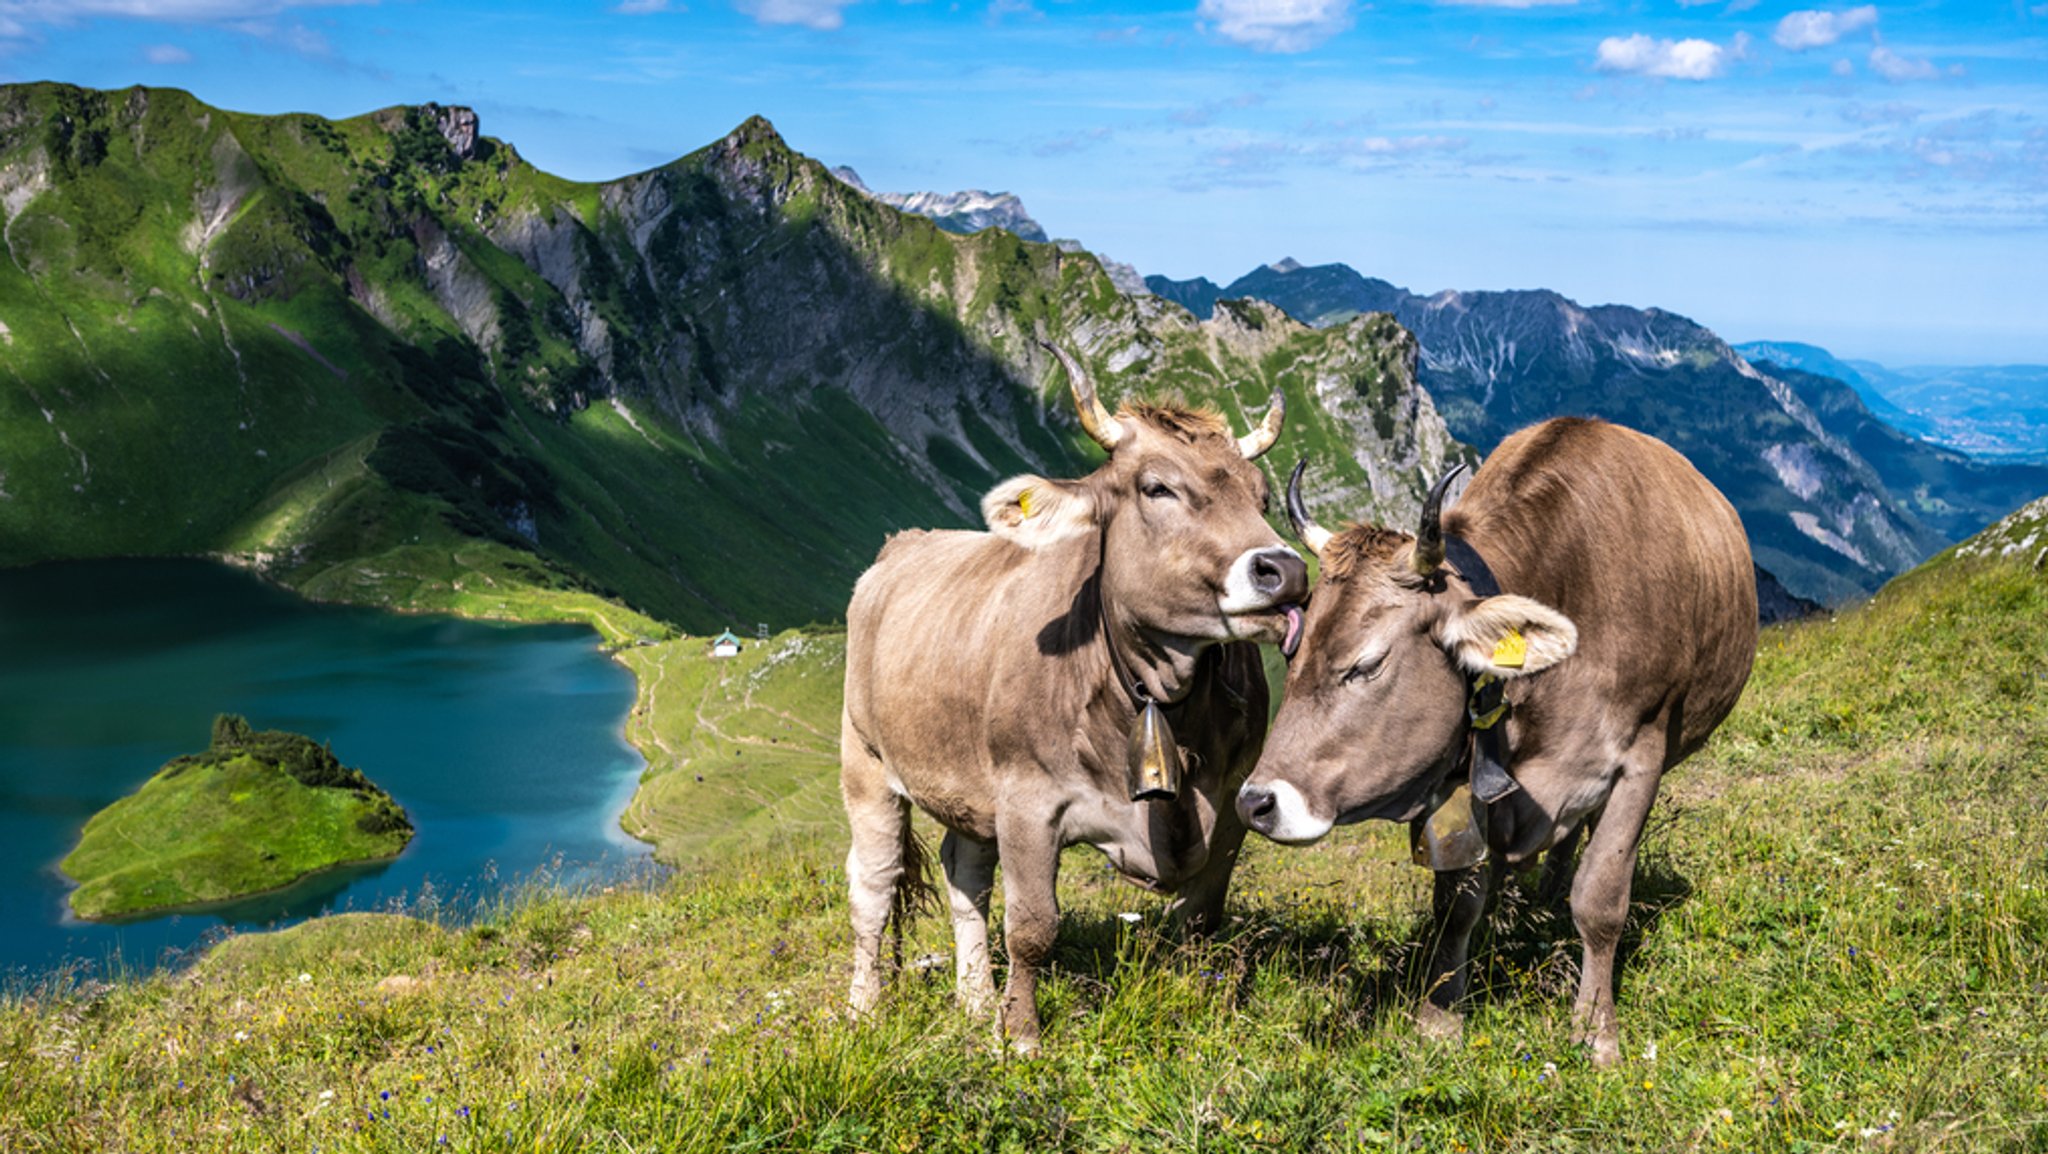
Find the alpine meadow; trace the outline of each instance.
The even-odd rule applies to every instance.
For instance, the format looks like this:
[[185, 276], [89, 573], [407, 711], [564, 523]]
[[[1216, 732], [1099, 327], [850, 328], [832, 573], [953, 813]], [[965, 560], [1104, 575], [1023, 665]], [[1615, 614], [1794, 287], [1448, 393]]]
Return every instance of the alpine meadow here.
[[[304, 598], [400, 613], [579, 624], [638, 685], [623, 733], [647, 764], [616, 825], [653, 859], [595, 875], [560, 861], [511, 866], [518, 882], [250, 931], [224, 926], [176, 957], [82, 957], [0, 972], [0, 1151], [242, 1151], [2048, 1151], [2048, 467], [2008, 428], [1988, 461], [1924, 439], [1804, 345], [1737, 346], [1671, 312], [1577, 305], [1554, 293], [1417, 296], [1339, 266], [1272, 265], [1232, 285], [1133, 276], [1090, 252], [868, 189], [792, 147], [760, 116], [673, 162], [603, 183], [551, 176], [456, 104], [401, 105], [346, 119], [230, 112], [175, 88], [0, 84], [0, 565], [187, 556], [238, 566]], [[1704, 748], [1665, 777], [1642, 841], [1618, 968], [1622, 1060], [1602, 1069], [1573, 1037], [1580, 934], [1528, 861], [1511, 872], [1473, 937], [1463, 1036], [1447, 1041], [1417, 1027], [1431, 949], [1432, 872], [1413, 863], [1407, 827], [1360, 821], [1302, 849], [1246, 839], [1217, 933], [1193, 937], [1087, 844], [1063, 850], [1056, 939], [1036, 989], [1043, 1044], [1028, 1056], [959, 1006], [946, 892], [906, 902], [893, 979], [872, 1012], [849, 1013], [848, 827], [840, 771], [849, 596], [887, 539], [907, 529], [982, 529], [984, 495], [1019, 473], [1078, 479], [1104, 460], [1069, 394], [1064, 352], [1117, 404], [1185, 404], [1242, 433], [1282, 398], [1285, 428], [1257, 468], [1283, 540], [1286, 475], [1301, 460], [1321, 515], [1414, 533], [1436, 480], [1544, 416], [1600, 416], [1664, 438], [1726, 494], [1754, 546], [1764, 619], [1747, 689]], [[141, 913], [265, 889], [332, 862], [391, 856], [436, 827], [367, 759], [226, 715], [207, 754], [136, 766], [134, 798], [71, 821], [81, 914]], [[235, 814], [189, 859], [178, 837], [200, 815]], [[247, 828], [281, 834], [267, 859], [227, 863]], [[958, 644], [960, 621], [931, 619], [918, 645]], [[915, 846], [936, 851], [948, 830], [917, 813]], [[141, 872], [165, 852], [189, 875], [154, 883]], [[306, 809], [332, 810], [332, 836], [295, 827]], [[1276, 700], [1287, 659], [1262, 649]], [[1987, 434], [1945, 415], [1952, 441]]]

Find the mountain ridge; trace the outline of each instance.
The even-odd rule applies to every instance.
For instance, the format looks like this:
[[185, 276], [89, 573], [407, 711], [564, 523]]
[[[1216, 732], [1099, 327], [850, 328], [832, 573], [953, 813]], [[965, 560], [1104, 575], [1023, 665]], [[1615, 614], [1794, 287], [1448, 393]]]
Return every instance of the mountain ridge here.
[[533, 168], [462, 108], [416, 104], [344, 119], [229, 113], [176, 90], [35, 84], [0, 87], [0, 191], [8, 256], [0, 277], [0, 563], [141, 553], [224, 553], [310, 595], [408, 608], [460, 608], [494, 590], [603, 596], [692, 629], [836, 619], [852, 582], [889, 531], [916, 525], [974, 525], [980, 492], [1014, 472], [1080, 473], [1094, 459], [1040, 338], [1065, 342], [1097, 375], [1107, 400], [1135, 392], [1213, 406], [1244, 428], [1279, 386], [1291, 402], [1281, 459], [1314, 452], [1331, 494], [1392, 517], [1413, 517], [1428, 477], [1451, 460], [1468, 459], [1414, 381], [1414, 344], [1391, 322], [1308, 329], [1267, 305], [1233, 309], [1205, 324], [1162, 302], [1119, 294], [1096, 259], [993, 229], [959, 237], [852, 190], [755, 116], [687, 157], [610, 182], [571, 182]]
[[[1415, 293], [1339, 264], [1305, 266], [1291, 260], [1255, 268], [1229, 285], [1148, 277], [1153, 291], [1199, 314], [1223, 300], [1248, 296], [1268, 300], [1311, 324], [1337, 323], [1363, 313], [1386, 313], [1414, 333], [1420, 346], [1420, 375], [1456, 436], [1486, 451], [1514, 428], [1554, 415], [1601, 415], [1661, 437], [1684, 454], [1724, 491], [1742, 515], [1760, 564], [1778, 576], [1793, 593], [1835, 604], [1873, 591], [1885, 581], [2048, 486], [2048, 471], [1981, 466], [1902, 434], [1879, 434], [1880, 422], [1846, 385], [1839, 394], [1806, 377], [1802, 388], [1758, 369], [1710, 330], [1668, 310], [1617, 305], [1583, 306], [1551, 290]], [[1864, 458], [1858, 444], [1886, 456], [1883, 469]], [[1816, 402], [1836, 417], [1823, 420]]]

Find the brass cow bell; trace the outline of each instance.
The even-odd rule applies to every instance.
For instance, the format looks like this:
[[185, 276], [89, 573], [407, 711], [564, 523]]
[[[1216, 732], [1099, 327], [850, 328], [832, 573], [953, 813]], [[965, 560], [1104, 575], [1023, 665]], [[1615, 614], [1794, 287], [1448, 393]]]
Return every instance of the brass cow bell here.
[[1169, 724], [1156, 702], [1147, 701], [1135, 720], [1130, 734], [1127, 766], [1131, 799], [1171, 801], [1177, 796], [1181, 782], [1181, 755]]
[[1488, 857], [1487, 838], [1479, 808], [1468, 786], [1460, 784], [1426, 816], [1411, 827], [1412, 856], [1415, 863], [1439, 872], [1463, 870], [1483, 863]]

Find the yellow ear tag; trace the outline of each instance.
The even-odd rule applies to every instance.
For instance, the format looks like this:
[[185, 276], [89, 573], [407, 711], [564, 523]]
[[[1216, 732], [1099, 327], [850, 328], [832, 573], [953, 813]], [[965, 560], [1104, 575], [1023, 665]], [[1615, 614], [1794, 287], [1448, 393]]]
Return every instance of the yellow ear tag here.
[[1494, 666], [1504, 668], [1520, 668], [1525, 665], [1527, 650], [1526, 638], [1517, 630], [1511, 629], [1498, 641], [1492, 655], [1491, 662]]
[[1021, 518], [1028, 519], [1031, 515], [1031, 501], [1033, 490], [1027, 488], [1021, 491], [1018, 496], [1018, 507], [1020, 511]]

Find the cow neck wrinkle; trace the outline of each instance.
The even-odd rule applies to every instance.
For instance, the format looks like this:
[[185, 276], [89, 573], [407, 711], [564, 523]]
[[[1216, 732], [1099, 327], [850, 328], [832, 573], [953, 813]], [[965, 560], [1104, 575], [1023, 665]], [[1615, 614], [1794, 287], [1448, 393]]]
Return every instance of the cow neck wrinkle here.
[[1125, 638], [1111, 618], [1108, 607], [1105, 603], [1101, 611], [1101, 624], [1112, 667], [1119, 683], [1133, 702], [1134, 710], [1139, 710], [1149, 701], [1168, 709], [1180, 703], [1192, 689], [1200, 658], [1200, 650], [1183, 650], [1169, 643], [1161, 643], [1135, 626], [1129, 631], [1140, 639], [1131, 648], [1149, 649], [1159, 657], [1133, 660], [1125, 652]]

